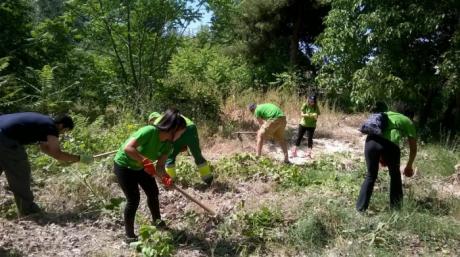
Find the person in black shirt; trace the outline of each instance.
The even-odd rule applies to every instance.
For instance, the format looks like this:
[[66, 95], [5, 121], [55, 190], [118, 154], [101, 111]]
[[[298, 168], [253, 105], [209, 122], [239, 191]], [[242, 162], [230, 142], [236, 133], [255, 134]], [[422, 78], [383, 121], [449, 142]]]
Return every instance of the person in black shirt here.
[[64, 115], [57, 117], [53, 119], [48, 116], [42, 114], [31, 112], [0, 115], [0, 175], [4, 171], [10, 188], [14, 195], [15, 201], [18, 209], [19, 215], [24, 216], [40, 212], [40, 208], [35, 204], [33, 194], [30, 188], [31, 178], [31, 171], [24, 145], [38, 143], [42, 152], [58, 160], [66, 162], [80, 162], [90, 164], [94, 158], [90, 155], [74, 155], [61, 151], [59, 144], [59, 135], [74, 128], [74, 124], [70, 116]]

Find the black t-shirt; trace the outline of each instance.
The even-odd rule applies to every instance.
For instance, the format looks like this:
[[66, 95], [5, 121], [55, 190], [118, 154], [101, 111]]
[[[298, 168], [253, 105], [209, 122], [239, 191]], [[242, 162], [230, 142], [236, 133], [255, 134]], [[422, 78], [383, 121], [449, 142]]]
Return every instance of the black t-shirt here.
[[42, 114], [31, 112], [24, 112], [22, 113], [14, 113], [12, 114], [0, 115], [0, 133], [1, 133], [9, 138], [18, 141], [21, 145], [32, 144], [38, 142], [43, 142], [47, 141], [47, 136], [50, 135], [58, 137], [59, 135], [58, 131], [55, 125], [53, 120], [48, 116]]

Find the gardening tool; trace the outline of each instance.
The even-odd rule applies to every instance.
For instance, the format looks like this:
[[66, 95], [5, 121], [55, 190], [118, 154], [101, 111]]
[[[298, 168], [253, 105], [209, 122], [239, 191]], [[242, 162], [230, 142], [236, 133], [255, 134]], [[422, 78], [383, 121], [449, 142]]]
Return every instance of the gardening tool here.
[[257, 134], [257, 132], [252, 132], [241, 131], [237, 132], [233, 132], [232, 134], [236, 134], [239, 141], [240, 141], [242, 149], [243, 148], [244, 148], [243, 142], [243, 138], [240, 136], [243, 134]]
[[[146, 159], [142, 162], [144, 162], [144, 170], [145, 170], [152, 176], [163, 182], [164, 185], [165, 183], [165, 188], [170, 188], [174, 189], [178, 191], [184, 196], [201, 207], [209, 213], [214, 217], [216, 217], [216, 213], [209, 207], [205, 204], [201, 202], [194, 197], [189, 194], [188, 192], [172, 183], [170, 176], [166, 173], [163, 177], [156, 173], [155, 167], [154, 167], [152, 162], [150, 160]], [[172, 185], [167, 185], [169, 184], [164, 181], [165, 176], [166, 176]], [[146, 161], [150, 161], [151, 162], [146, 162]]]
[[112, 150], [114, 151], [110, 151], [108, 152], [95, 155], [92, 157], [95, 158], [104, 157], [115, 153], [119, 151], [117, 150]]
[[175, 185], [172, 185], [171, 187], [176, 190], [180, 192], [183, 196], [192, 201], [201, 207], [213, 216], [215, 217], [216, 215], [216, 213], [208, 206], [192, 196], [186, 191], [183, 189]]

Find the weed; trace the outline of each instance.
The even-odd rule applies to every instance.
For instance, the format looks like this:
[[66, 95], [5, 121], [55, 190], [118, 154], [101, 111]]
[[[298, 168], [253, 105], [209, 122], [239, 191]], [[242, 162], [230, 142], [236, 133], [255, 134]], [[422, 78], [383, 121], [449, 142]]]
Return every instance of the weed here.
[[16, 205], [12, 199], [7, 199], [9, 200], [3, 201], [0, 205], [0, 217], [2, 217], [8, 219], [13, 219], [18, 217], [18, 213], [17, 210]]
[[259, 211], [252, 213], [243, 214], [241, 218], [243, 223], [242, 228], [242, 234], [247, 237], [252, 241], [259, 242], [270, 241], [274, 236], [274, 230], [282, 221], [282, 216], [280, 212], [276, 210], [271, 210], [266, 207], [262, 207]]
[[422, 173], [421, 175], [424, 176], [430, 175], [433, 176], [448, 176], [455, 172], [454, 166], [460, 162], [460, 156], [457, 152], [451, 151], [439, 145], [427, 144], [422, 148], [418, 154], [415, 164]]
[[129, 245], [134, 248], [144, 257], [164, 257], [171, 256], [174, 251], [172, 236], [167, 232], [157, 230], [155, 226], [151, 226], [143, 225], [140, 229], [139, 234], [140, 240]]

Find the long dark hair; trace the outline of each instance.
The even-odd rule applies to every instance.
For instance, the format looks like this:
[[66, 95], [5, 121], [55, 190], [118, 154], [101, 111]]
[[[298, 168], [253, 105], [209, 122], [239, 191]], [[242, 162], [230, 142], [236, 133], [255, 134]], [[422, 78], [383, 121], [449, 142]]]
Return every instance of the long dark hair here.
[[181, 115], [179, 111], [175, 108], [170, 108], [165, 111], [165, 112], [162, 118], [158, 124], [154, 125], [156, 127], [161, 131], [168, 132], [174, 132], [178, 130], [182, 129], [186, 127], [186, 123], [184, 118]]

